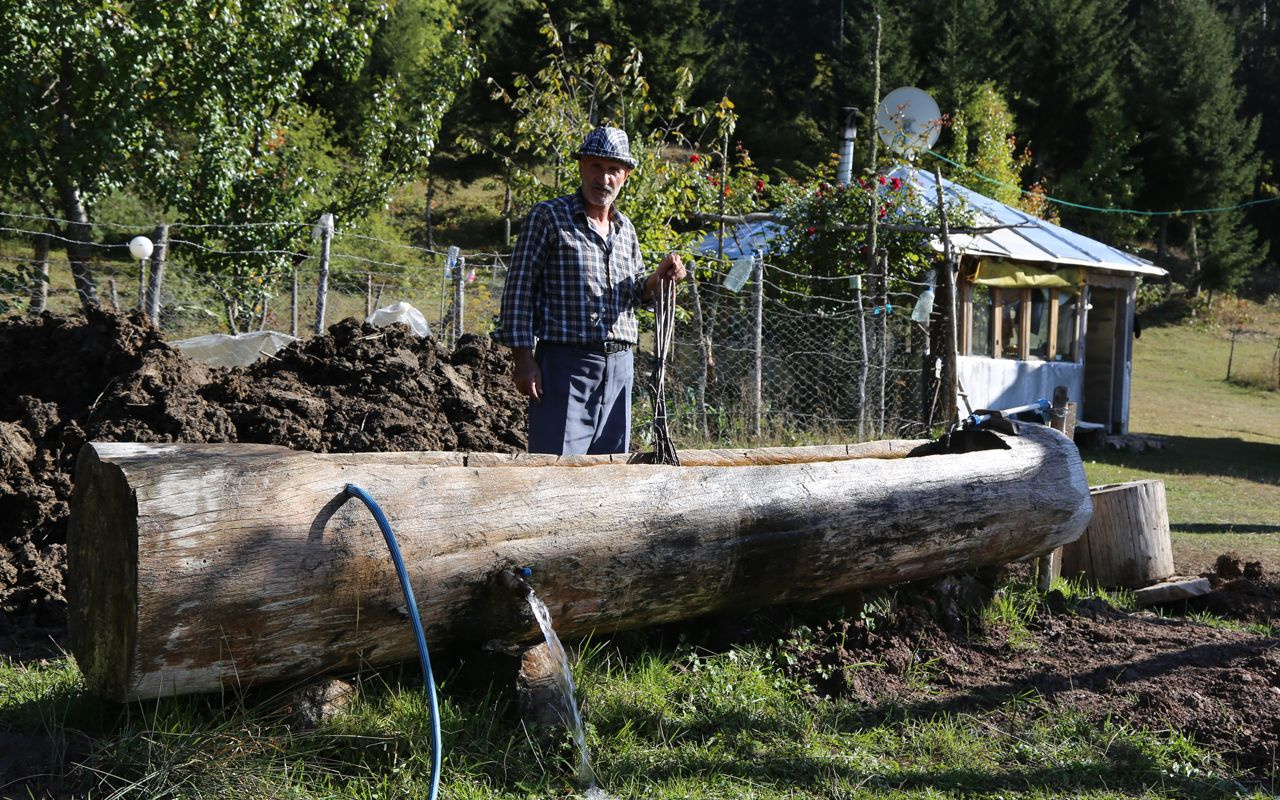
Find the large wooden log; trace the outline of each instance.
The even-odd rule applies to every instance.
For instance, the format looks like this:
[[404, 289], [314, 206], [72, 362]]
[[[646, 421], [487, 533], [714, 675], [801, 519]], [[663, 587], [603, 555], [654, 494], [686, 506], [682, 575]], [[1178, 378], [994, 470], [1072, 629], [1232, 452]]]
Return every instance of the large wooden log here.
[[872, 458], [746, 466], [550, 465], [545, 460], [451, 454], [315, 454], [268, 446], [90, 443], [79, 455], [68, 540], [72, 648], [90, 688], [106, 697], [128, 699], [202, 691], [412, 659], [416, 653], [395, 574], [376, 522], [362, 504], [343, 493], [348, 483], [362, 487], [380, 502], [400, 542], [431, 645], [535, 640], [536, 628], [516, 597], [496, 579], [500, 570], [527, 565], [562, 637], [650, 625], [737, 607], [794, 601], [1010, 561], [1048, 551], [1079, 536], [1092, 513], [1087, 484], [1075, 445], [1055, 430], [1026, 425], [1020, 437], [977, 434], [991, 450], [905, 458]]

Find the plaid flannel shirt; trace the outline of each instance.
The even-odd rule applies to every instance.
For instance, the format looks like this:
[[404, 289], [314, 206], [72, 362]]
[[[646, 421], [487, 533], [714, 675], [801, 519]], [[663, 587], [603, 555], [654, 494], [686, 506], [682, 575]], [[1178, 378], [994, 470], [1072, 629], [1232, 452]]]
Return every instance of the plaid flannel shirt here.
[[572, 344], [585, 344], [611, 340], [635, 344], [639, 337], [634, 309], [643, 304], [645, 274], [635, 229], [626, 216], [611, 208], [611, 232], [608, 238], [601, 237], [589, 224], [580, 192], [534, 205], [520, 232], [503, 292], [500, 328], [495, 337], [501, 342], [515, 348], [532, 348], [536, 340]]

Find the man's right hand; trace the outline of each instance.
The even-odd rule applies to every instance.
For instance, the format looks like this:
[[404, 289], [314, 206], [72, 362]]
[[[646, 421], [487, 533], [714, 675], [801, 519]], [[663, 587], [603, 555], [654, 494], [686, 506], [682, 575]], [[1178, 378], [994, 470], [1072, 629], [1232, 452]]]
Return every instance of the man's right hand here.
[[540, 367], [534, 357], [532, 349], [526, 348], [514, 348], [513, 353], [513, 380], [518, 392], [530, 398], [535, 402], [541, 402], [543, 386]]

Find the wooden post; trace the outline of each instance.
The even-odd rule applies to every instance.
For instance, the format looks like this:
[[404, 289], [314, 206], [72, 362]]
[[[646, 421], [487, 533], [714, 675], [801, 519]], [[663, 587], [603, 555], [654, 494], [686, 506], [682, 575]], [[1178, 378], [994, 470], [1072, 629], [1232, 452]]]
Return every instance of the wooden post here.
[[864, 440], [866, 436], [866, 387], [869, 368], [870, 356], [868, 345], [865, 310], [863, 306], [862, 283], [862, 275], [856, 275], [851, 277], [855, 293], [861, 350], [858, 380], [858, 424], [857, 435], [859, 440]]
[[138, 262], [138, 311], [146, 312], [147, 308], [147, 259], [140, 259]]
[[757, 262], [754, 301], [754, 354], [752, 395], [754, 411], [752, 429], [752, 435], [757, 441], [761, 438], [762, 420], [763, 323], [764, 273], [764, 257], [756, 257]]
[[299, 327], [299, 290], [297, 270], [295, 265], [291, 273], [291, 318], [290, 335], [297, 339]]
[[1081, 576], [1095, 584], [1108, 587], [1140, 588], [1170, 577], [1174, 572], [1164, 485], [1162, 480], [1148, 479], [1090, 488], [1094, 509], [1092, 520], [1081, 538], [1063, 548], [1062, 573], [1068, 576]]
[[167, 262], [167, 253], [169, 242], [169, 227], [168, 223], [160, 222], [156, 227], [153, 233], [153, 238], [155, 242], [155, 250], [152, 257], [148, 291], [147, 314], [158, 329], [160, 325], [160, 299]]
[[876, 438], [882, 438], [885, 434], [886, 402], [886, 391], [888, 367], [889, 333], [889, 318], [891, 311], [888, 292], [887, 274], [888, 266], [888, 254], [883, 252], [878, 260], [879, 265], [880, 307], [881, 308], [879, 345], [880, 353], [878, 415]]
[[464, 333], [464, 291], [466, 279], [466, 269], [465, 258], [459, 257], [454, 272], [453, 315], [453, 341], [456, 343]]
[[314, 332], [316, 336], [323, 335], [326, 310], [328, 284], [330, 272], [330, 266], [331, 244], [334, 231], [334, 221], [332, 213], [323, 213], [318, 224], [321, 242], [320, 266], [317, 287], [317, 304]]
[[711, 361], [710, 337], [706, 328], [698, 277], [692, 262], [689, 267], [689, 281], [694, 317], [693, 321], [695, 333], [698, 339], [700, 361], [697, 373], [695, 405], [696, 425], [703, 439], [709, 438], [709, 434], [706, 407], [706, 392]]
[[[1075, 404], [1069, 402], [1067, 387], [1059, 385], [1054, 390], [1050, 415], [1050, 427], [1063, 433], [1068, 440], [1072, 439], [1075, 425]], [[1061, 576], [1063, 555], [1063, 548], [1059, 547], [1047, 554], [1038, 558], [1036, 562], [1036, 570], [1037, 586], [1040, 591], [1046, 592], [1050, 589], [1052, 582]]]
[[935, 167], [934, 173], [942, 239], [944, 248], [943, 283], [947, 299], [945, 314], [946, 361], [945, 366], [947, 391], [946, 416], [948, 425], [959, 419], [958, 408], [959, 382], [957, 369], [958, 353], [957, 324], [957, 305], [954, 256], [949, 237], [949, 228], [945, 205], [942, 178], [939, 169]]
[[372, 273], [366, 270], [365, 305], [365, 318], [366, 320], [373, 314], [373, 290]]
[[49, 264], [50, 242], [49, 236], [44, 233], [35, 233], [33, 242], [35, 273], [29, 288], [29, 315], [36, 316], [42, 313], [47, 306], [49, 279]]

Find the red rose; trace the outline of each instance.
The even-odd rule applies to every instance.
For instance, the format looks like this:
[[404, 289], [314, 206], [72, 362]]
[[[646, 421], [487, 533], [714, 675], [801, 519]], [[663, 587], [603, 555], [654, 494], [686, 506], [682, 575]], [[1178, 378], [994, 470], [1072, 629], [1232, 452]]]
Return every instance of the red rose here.
[[878, 177], [878, 182], [882, 185], [886, 184], [886, 180], [885, 176], [881, 175], [879, 176]]
[[755, 191], [758, 193], [763, 191], [765, 187], [765, 183], [762, 179], [758, 179], [755, 184]]
[[902, 183], [901, 178], [895, 177], [891, 179], [890, 185], [892, 190], [897, 191], [901, 188]]
[[700, 158], [699, 154], [694, 154], [690, 155], [689, 159], [690, 163], [696, 164], [700, 162]]

